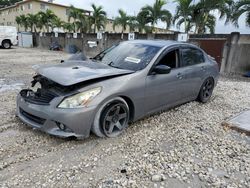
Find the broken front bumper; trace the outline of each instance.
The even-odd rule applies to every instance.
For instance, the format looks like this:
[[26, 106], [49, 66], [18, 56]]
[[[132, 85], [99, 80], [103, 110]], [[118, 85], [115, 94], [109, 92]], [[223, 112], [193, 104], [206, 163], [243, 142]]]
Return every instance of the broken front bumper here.
[[[56, 107], [62, 99], [62, 97], [55, 98], [51, 101], [49, 105], [41, 105], [33, 104], [27, 101], [19, 94], [17, 97], [17, 115], [23, 122], [36, 129], [38, 129], [49, 134], [61, 137], [70, 137], [85, 138], [89, 136], [92, 124], [94, 119], [95, 113], [95, 107], [82, 108], [76, 109], [61, 109]], [[61, 125], [64, 125], [63, 129]]]

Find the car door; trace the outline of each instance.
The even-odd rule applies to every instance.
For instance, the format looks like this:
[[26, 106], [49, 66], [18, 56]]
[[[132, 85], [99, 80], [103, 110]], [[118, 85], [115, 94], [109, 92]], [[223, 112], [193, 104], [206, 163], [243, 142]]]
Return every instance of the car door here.
[[205, 75], [206, 75], [206, 71], [205, 60], [203, 52], [197, 48], [186, 46], [181, 48], [181, 65], [180, 65], [183, 70], [183, 74], [185, 75], [183, 79], [185, 87], [185, 91], [183, 94], [183, 98], [187, 99], [188, 100], [186, 101], [195, 99], [197, 97]]
[[[180, 56], [180, 52], [179, 48], [174, 48], [169, 50], [168, 50], [161, 55], [151, 69], [151, 70], [146, 78], [145, 102], [146, 112], [151, 113], [159, 110], [165, 108], [176, 105], [182, 102], [183, 82], [184, 75], [183, 74], [183, 69], [179, 68]], [[154, 74], [153, 70], [154, 66], [160, 65], [162, 64], [166, 65], [172, 68], [170, 74]], [[174, 59], [174, 55], [175, 53], [175, 61]]]

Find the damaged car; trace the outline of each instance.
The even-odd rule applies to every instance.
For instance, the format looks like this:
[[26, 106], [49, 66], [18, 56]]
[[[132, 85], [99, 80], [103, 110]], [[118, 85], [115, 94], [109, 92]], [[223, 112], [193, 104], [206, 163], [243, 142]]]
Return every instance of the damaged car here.
[[37, 73], [32, 82], [33, 89], [25, 89], [20, 92], [17, 97], [17, 115], [23, 122], [32, 127], [53, 135], [61, 137], [70, 137], [85, 138], [89, 136], [91, 132], [100, 137], [115, 137], [121, 134], [127, 127], [129, 123], [137, 120], [154, 113], [171, 108], [175, 106], [195, 100], [206, 103], [210, 98], [218, 80], [219, 70], [217, 63], [201, 49], [195, 45], [173, 41], [136, 40], [132, 41], [125, 41], [102, 52], [93, 58], [84, 60], [68, 60], [60, 64], [41, 67], [37, 69]]

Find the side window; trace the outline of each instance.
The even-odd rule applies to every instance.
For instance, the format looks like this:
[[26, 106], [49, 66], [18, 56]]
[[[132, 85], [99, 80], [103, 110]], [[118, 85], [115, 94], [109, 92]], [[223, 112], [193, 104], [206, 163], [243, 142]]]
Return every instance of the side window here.
[[205, 62], [203, 53], [199, 50], [194, 48], [185, 48], [183, 49], [182, 50], [182, 67], [187, 66], [189, 66], [199, 64]]
[[177, 49], [172, 51], [171, 51], [166, 54], [160, 61], [158, 64], [159, 65], [166, 65], [172, 68], [177, 68], [179, 63], [179, 50]]

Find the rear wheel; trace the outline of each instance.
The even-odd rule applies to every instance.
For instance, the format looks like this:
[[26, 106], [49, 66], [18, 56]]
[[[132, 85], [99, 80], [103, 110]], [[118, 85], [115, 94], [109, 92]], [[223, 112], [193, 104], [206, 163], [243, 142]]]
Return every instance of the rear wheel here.
[[92, 127], [92, 132], [98, 136], [101, 137], [115, 137], [121, 134], [125, 129], [128, 125], [129, 115], [129, 108], [125, 100], [119, 97], [105, 103], [98, 111], [95, 118], [94, 123]]
[[5, 49], [10, 49], [11, 48], [11, 44], [9, 40], [4, 40], [2, 43], [2, 47]]
[[203, 102], [201, 103], [206, 103], [211, 97], [213, 92], [214, 86], [214, 82], [213, 78], [207, 78], [204, 82], [200, 90], [198, 97], [198, 101]]

